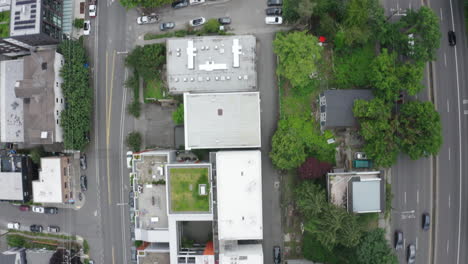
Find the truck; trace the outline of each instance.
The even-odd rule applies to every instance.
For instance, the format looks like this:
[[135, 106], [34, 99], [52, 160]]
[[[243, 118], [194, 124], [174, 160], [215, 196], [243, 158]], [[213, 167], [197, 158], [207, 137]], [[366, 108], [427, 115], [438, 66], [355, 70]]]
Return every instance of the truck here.
[[371, 160], [358, 159], [354, 159], [356, 160], [353, 160], [353, 168], [371, 168], [372, 166], [373, 165]]
[[137, 18], [137, 24], [141, 25], [145, 24], [149, 24], [156, 23], [159, 21], [159, 16], [157, 14], [153, 13], [149, 15], [147, 15], [141, 16]]

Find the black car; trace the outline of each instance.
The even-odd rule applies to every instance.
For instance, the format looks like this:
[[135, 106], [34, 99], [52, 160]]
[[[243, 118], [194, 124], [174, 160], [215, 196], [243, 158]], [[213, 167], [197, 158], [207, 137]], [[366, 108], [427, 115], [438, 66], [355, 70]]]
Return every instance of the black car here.
[[31, 225], [30, 227], [30, 231], [33, 232], [42, 232], [43, 228], [41, 225]]
[[44, 213], [49, 214], [57, 214], [58, 212], [58, 208], [56, 207], [44, 207]]
[[270, 6], [281, 6], [283, 4], [282, 0], [267, 0], [267, 5]]
[[231, 24], [231, 18], [229, 17], [220, 17], [222, 18], [218, 18], [218, 22], [222, 25], [226, 25]]
[[423, 213], [422, 218], [422, 226], [423, 230], [429, 230], [430, 226], [430, 217], [429, 213]]
[[280, 264], [281, 262], [281, 250], [279, 246], [274, 246], [273, 251], [274, 263], [276, 264]]
[[281, 8], [271, 7], [273, 8], [268, 8], [264, 11], [266, 11], [266, 15], [269, 16], [278, 16], [282, 15], [282, 10]]
[[131, 191], [129, 193], [129, 206], [133, 208], [134, 206], [134, 193], [135, 192]]
[[452, 30], [451, 29], [448, 33], [448, 38], [450, 47], [451, 46], [455, 46], [456, 44], [456, 36], [454, 31]]
[[403, 249], [403, 233], [400, 231], [395, 231], [395, 250]]
[[80, 156], [80, 165], [81, 169], [86, 170], [87, 168], [87, 161], [86, 154], [84, 154]]
[[85, 175], [81, 175], [80, 180], [81, 191], [86, 191], [87, 189], [87, 176]]
[[188, 4], [188, 0], [180, 0], [176, 1], [172, 3], [172, 7], [176, 9], [180, 8], [187, 7], [189, 3]]

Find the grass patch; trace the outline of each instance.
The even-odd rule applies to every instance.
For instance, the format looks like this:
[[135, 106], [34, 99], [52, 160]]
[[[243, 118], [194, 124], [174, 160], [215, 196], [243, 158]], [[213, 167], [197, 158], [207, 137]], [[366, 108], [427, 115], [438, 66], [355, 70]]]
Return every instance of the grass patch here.
[[358, 218], [358, 223], [360, 223], [364, 231], [370, 231], [378, 227], [379, 214], [377, 213], [365, 213], [361, 214], [357, 214]]
[[[64, 243], [55, 240], [49, 239], [30, 238], [17, 234], [9, 234], [6, 236], [7, 242], [7, 244], [12, 247], [23, 247], [29, 249], [33, 249], [44, 248], [50, 250], [54, 250], [58, 247], [65, 247]], [[80, 248], [79, 247], [77, 243], [73, 243], [72, 247], [76, 249]]]
[[369, 86], [369, 76], [370, 66], [372, 62], [375, 57], [374, 45], [370, 43], [360, 48], [353, 49], [352, 52], [347, 52], [344, 54], [336, 54], [334, 58], [334, 64], [335, 76], [334, 83], [338, 88], [345, 89], [349, 89], [359, 87], [361, 88]]
[[392, 208], [392, 201], [394, 196], [392, 192], [392, 190], [391, 183], [390, 185], [387, 181], [385, 184], [385, 200], [386, 198], [385, 218], [387, 219], [390, 217]]
[[57, 234], [45, 233], [32, 232], [26, 231], [22, 231], [11, 229], [9, 229], [9, 233], [22, 234], [39, 237], [47, 237], [60, 239], [67, 240], [75, 241], [76, 240], [76, 236], [70, 236]]
[[144, 102], [147, 103], [152, 102], [155, 100], [157, 100], [165, 98], [165, 93], [163, 83], [158, 77], [157, 79], [149, 80], [144, 87], [144, 92], [143, 90], [144, 98]]
[[4, 38], [9, 36], [10, 18], [10, 11], [3, 11], [5, 12], [0, 12], [0, 37]]
[[[208, 168], [170, 168], [170, 182], [171, 210], [177, 212], [181, 212], [185, 211], [190, 212], [204, 212], [209, 211], [210, 185], [208, 175]], [[198, 190], [200, 184], [206, 184], [208, 195], [199, 195]]]

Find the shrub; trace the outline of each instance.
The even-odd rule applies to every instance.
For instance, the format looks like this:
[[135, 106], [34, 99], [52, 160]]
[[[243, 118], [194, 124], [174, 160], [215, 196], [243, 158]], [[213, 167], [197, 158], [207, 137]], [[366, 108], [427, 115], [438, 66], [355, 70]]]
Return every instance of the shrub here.
[[40, 164], [40, 161], [41, 157], [45, 156], [45, 152], [42, 146], [38, 146], [40, 147], [36, 147], [32, 149], [31, 148], [30, 155], [29, 153], [31, 159], [33, 163], [38, 164], [36, 165]]
[[172, 114], [172, 116], [173, 120], [176, 125], [183, 124], [184, 122], [184, 105], [182, 104], [180, 104], [177, 108]]
[[83, 244], [83, 252], [86, 254], [88, 254], [89, 250], [89, 245], [86, 239], [85, 241], [84, 239]]
[[135, 247], [137, 247], [137, 248], [141, 246], [143, 242], [144, 241], [139, 240], [135, 240], [134, 243]]
[[142, 142], [142, 137], [140, 133], [138, 132], [133, 132], [129, 133], [126, 139], [126, 143], [129, 148], [134, 152], [136, 152], [140, 151]]
[[217, 33], [219, 30], [220, 24], [218, 20], [213, 18], [207, 21], [203, 27], [203, 31], [206, 33]]
[[7, 244], [11, 247], [20, 247], [18, 248], [24, 247], [24, 246], [26, 243], [26, 241], [24, 237], [17, 235], [8, 235], [7, 238]]
[[73, 26], [78, 29], [82, 29], [84, 26], [84, 19], [78, 18], [76, 18], [73, 23]]
[[141, 113], [141, 103], [138, 101], [133, 101], [133, 102], [127, 105], [127, 109], [128, 113], [135, 117], [135, 118], [139, 118]]

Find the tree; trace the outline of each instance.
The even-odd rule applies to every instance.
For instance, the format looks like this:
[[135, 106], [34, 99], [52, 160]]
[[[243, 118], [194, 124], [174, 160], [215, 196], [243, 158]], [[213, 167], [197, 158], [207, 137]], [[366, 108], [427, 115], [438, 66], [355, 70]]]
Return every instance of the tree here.
[[39, 146], [32, 149], [31, 150], [29, 154], [30, 157], [33, 163], [37, 164], [36, 165], [40, 164], [40, 161], [41, 157], [44, 157], [46, 153], [45, 152], [43, 146]]
[[74, 18], [73, 25], [74, 27], [78, 29], [82, 29], [84, 26], [84, 19], [76, 18], [75, 20]]
[[216, 33], [220, 30], [219, 29], [220, 24], [218, 20], [214, 18], [212, 18], [207, 21], [203, 27], [204, 32], [207, 33]]
[[417, 159], [421, 157], [426, 157], [431, 154], [436, 156], [442, 144], [442, 133], [439, 113], [435, 110], [434, 105], [430, 102], [422, 102], [414, 101], [406, 103], [402, 106], [399, 117], [399, 124], [397, 132], [399, 136], [402, 151], [409, 155], [411, 159]]
[[184, 122], [184, 105], [182, 104], [180, 104], [175, 111], [173, 111], [172, 115], [173, 121], [176, 125], [183, 124]]
[[327, 202], [326, 194], [324, 189], [319, 185], [313, 183], [309, 181], [303, 181], [300, 185], [296, 187], [295, 192], [296, 202], [296, 206], [299, 212], [307, 219], [314, 218], [318, 216], [322, 213]]
[[389, 246], [387, 241], [385, 238], [385, 230], [380, 228], [375, 229], [366, 233], [363, 238], [361, 243], [357, 248], [357, 259], [358, 263], [363, 264], [372, 264], [376, 263], [385, 264], [394, 264], [398, 263], [398, 261], [392, 250]]
[[129, 148], [134, 152], [136, 152], [140, 151], [142, 142], [142, 138], [140, 133], [138, 132], [133, 132], [129, 133], [126, 139], [126, 143]]
[[305, 31], [297, 31], [299, 32], [285, 33], [278, 33], [273, 43], [275, 53], [276, 53], [279, 58], [280, 62], [277, 68], [277, 73], [289, 80], [295, 89], [300, 89], [311, 85], [311, 80], [310, 75], [317, 73], [317, 64], [321, 58], [322, 47], [318, 45], [318, 40], [316, 37], [309, 34]]
[[301, 178], [304, 179], [317, 179], [322, 177], [328, 172], [332, 169], [332, 165], [326, 162], [321, 162], [315, 158], [313, 157], [309, 157], [298, 169], [298, 173]]
[[165, 5], [170, 3], [174, 1], [172, 0], [120, 0], [121, 5], [127, 9], [129, 9], [137, 7], [149, 8], [153, 8]]
[[125, 60], [127, 66], [129, 66], [136, 70], [139, 76], [140, 76], [145, 80], [152, 80], [160, 76], [160, 71], [162, 67], [166, 62], [166, 49], [164, 44], [151, 44], [153, 45], [138, 46], [130, 53], [128, 55]]
[[127, 109], [128, 113], [135, 117], [135, 118], [139, 118], [141, 114], [141, 103], [138, 101], [135, 100], [133, 101], [127, 105]]

